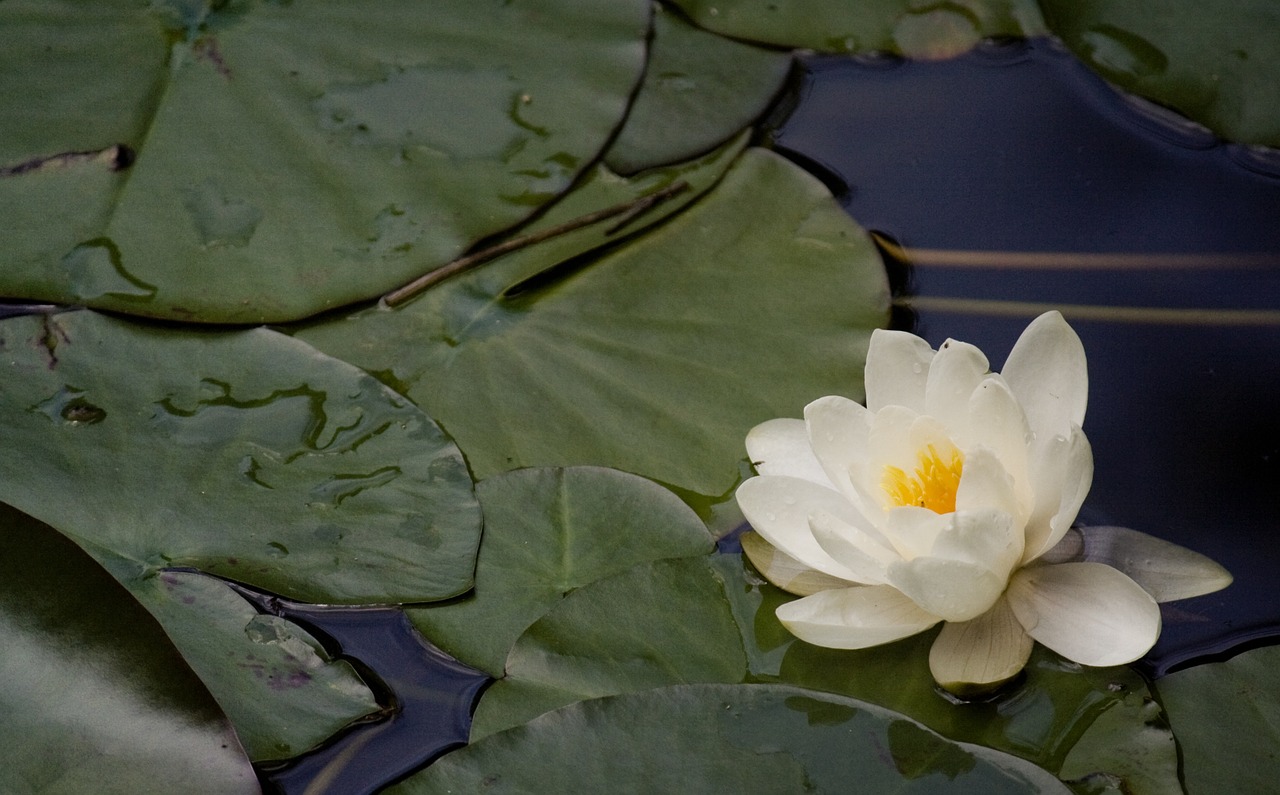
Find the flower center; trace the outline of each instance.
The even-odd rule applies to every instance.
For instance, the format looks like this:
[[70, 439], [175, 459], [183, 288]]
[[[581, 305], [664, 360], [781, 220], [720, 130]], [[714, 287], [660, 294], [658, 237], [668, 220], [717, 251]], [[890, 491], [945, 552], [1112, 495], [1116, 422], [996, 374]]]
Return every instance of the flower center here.
[[953, 447], [948, 461], [931, 444], [917, 452], [918, 464], [913, 473], [908, 473], [899, 467], [886, 465], [881, 485], [890, 499], [890, 507], [911, 506], [923, 507], [940, 514], [955, 512], [956, 495], [963, 468], [963, 455]]

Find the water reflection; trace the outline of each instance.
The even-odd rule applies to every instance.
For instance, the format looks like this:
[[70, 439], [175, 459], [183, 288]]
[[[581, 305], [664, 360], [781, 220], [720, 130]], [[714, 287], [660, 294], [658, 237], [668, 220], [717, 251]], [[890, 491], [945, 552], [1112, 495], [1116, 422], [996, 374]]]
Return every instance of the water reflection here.
[[1237, 582], [1221, 593], [1164, 606], [1165, 632], [1144, 663], [1156, 675], [1183, 661], [1260, 637], [1280, 635], [1280, 584], [1269, 574], [1280, 565], [1280, 417], [1280, 228], [1280, 158], [1271, 152], [1221, 143], [1202, 129], [1120, 95], [1049, 40], [995, 45], [946, 63], [811, 58], [795, 111], [773, 134], [777, 147], [835, 182], [843, 206], [863, 225], [883, 232], [882, 251], [910, 266], [896, 273], [904, 322], [936, 346], [949, 336], [976, 344], [1000, 364], [1028, 319], [1048, 308], [1061, 308], [1081, 336], [1089, 357], [1091, 388], [1086, 430], [1094, 447], [1096, 475], [1081, 522], [1131, 526], [1206, 554], [1232, 570]]

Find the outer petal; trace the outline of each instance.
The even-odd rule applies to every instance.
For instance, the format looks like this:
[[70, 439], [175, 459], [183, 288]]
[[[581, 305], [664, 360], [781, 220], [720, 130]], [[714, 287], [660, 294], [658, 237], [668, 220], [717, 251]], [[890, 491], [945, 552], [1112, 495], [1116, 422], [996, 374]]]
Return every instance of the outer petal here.
[[1029, 517], [1035, 502], [1028, 463], [1028, 446], [1030, 442], [1030, 429], [1023, 411], [1002, 377], [997, 374], [989, 374], [972, 394], [969, 402], [970, 424], [974, 439], [993, 450], [1006, 470], [1013, 478], [1022, 521]]
[[1079, 562], [1027, 567], [1016, 573], [1010, 582], [1007, 596], [1013, 612], [1031, 637], [1067, 658], [1084, 665], [1107, 666], [1127, 663], [1138, 659], [1154, 645], [1161, 627], [1160, 610], [1154, 599], [1129, 577], [1105, 564]]
[[989, 370], [988, 358], [976, 347], [967, 343], [948, 339], [939, 349], [932, 363], [926, 387], [925, 414], [939, 419], [962, 447], [974, 442], [969, 426], [969, 400]]
[[801, 478], [835, 489], [811, 448], [804, 421], [790, 418], [780, 418], [767, 421], [756, 426], [748, 433], [745, 444], [748, 454], [758, 473], [762, 475], [780, 475]]
[[828, 590], [779, 606], [776, 612], [780, 621], [790, 632], [806, 642], [830, 648], [857, 649], [880, 645], [913, 635], [935, 625], [940, 619], [925, 612], [895, 589], [887, 586], [864, 586], [837, 590]]
[[1051, 444], [1038, 452], [1038, 459], [1033, 465], [1033, 478], [1037, 500], [1035, 510], [1027, 523], [1026, 540], [1023, 562], [1030, 562], [1054, 547], [1067, 532], [1074, 521], [1091, 485], [1094, 470], [1091, 448], [1083, 432], [1076, 426], [1068, 438], [1056, 437]]
[[1037, 317], [1024, 331], [1012, 349], [1002, 373], [1025, 412], [1032, 431], [1039, 436], [1066, 435], [1071, 425], [1082, 426], [1087, 404], [1088, 378], [1084, 349], [1078, 337], [1059, 312], [1053, 311]]
[[814, 538], [809, 526], [809, 515], [821, 512], [830, 513], [851, 524], [859, 524], [862, 520], [849, 502], [838, 492], [803, 479], [783, 476], [763, 476], [748, 479], [736, 491], [737, 502], [753, 529], [774, 547], [805, 566], [844, 580], [855, 581], [857, 577], [822, 549]]
[[948, 526], [937, 538], [928, 557], [949, 559], [973, 564], [991, 571], [1006, 581], [1022, 555], [1022, 530], [1005, 511], [991, 508], [953, 513]]
[[902, 559], [896, 552], [856, 526], [848, 524], [829, 514], [819, 513], [810, 517], [811, 531], [818, 544], [838, 562], [848, 568], [855, 576], [856, 581], [862, 584], [885, 584], [888, 566]]
[[977, 564], [943, 558], [924, 557], [891, 565], [888, 571], [889, 584], [898, 589], [925, 611], [949, 621], [966, 621], [976, 618], [991, 608], [1005, 589], [1008, 577]]
[[1133, 529], [1121, 527], [1094, 526], [1085, 528], [1083, 534], [1085, 541], [1084, 554], [1086, 559], [1107, 564], [1129, 576], [1159, 603], [1208, 594], [1225, 588], [1233, 581], [1232, 575], [1219, 564], [1207, 557], [1191, 550]]
[[890, 405], [904, 406], [918, 413], [923, 413], [925, 404], [925, 388], [934, 352], [927, 342], [919, 337], [902, 331], [876, 330], [872, 334], [865, 366], [865, 379], [867, 406], [871, 412], [878, 412], [884, 407]]
[[972, 621], [946, 624], [932, 645], [929, 657], [930, 668], [936, 682], [950, 692], [963, 696], [980, 695], [1009, 680], [1024, 668], [1035, 644], [1018, 621], [1005, 598], [1001, 597], [990, 610]]
[[828, 396], [814, 401], [804, 408], [804, 422], [807, 434], [806, 443], [832, 483], [856, 505], [863, 502], [849, 479], [852, 468], [866, 465], [869, 453], [868, 444], [872, 414], [861, 405], [844, 397]]
[[774, 547], [754, 532], [746, 532], [739, 537], [744, 553], [759, 572], [772, 584], [790, 593], [803, 596], [834, 588], [847, 588], [855, 584], [809, 568]]

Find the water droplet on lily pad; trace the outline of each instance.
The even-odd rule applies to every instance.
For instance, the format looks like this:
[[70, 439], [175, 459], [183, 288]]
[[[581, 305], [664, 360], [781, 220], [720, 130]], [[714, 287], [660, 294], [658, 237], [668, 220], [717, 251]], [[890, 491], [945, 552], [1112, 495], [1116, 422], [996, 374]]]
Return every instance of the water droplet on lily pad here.
[[61, 263], [67, 274], [73, 295], [77, 298], [87, 300], [108, 296], [146, 300], [154, 296], [157, 288], [129, 274], [123, 266], [120, 251], [110, 239], [100, 238], [80, 244], [62, 258]]
[[243, 247], [248, 244], [263, 216], [263, 211], [241, 199], [229, 198], [211, 178], [184, 191], [184, 205], [190, 216], [203, 245], [209, 249], [224, 246]]
[[83, 397], [84, 391], [71, 386], [65, 386], [52, 396], [30, 408], [30, 410], [43, 414], [56, 423], [72, 425], [87, 425], [99, 423], [106, 417], [106, 411]]

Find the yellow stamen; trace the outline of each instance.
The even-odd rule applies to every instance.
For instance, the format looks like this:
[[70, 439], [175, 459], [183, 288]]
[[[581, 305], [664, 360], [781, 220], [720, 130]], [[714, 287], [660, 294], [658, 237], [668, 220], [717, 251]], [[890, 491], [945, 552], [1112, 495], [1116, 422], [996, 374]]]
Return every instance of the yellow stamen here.
[[963, 456], [958, 449], [952, 448], [949, 462], [944, 460], [932, 443], [918, 452], [918, 465], [913, 473], [909, 474], [899, 467], [886, 465], [881, 486], [889, 497], [890, 507], [909, 506], [923, 507], [940, 514], [955, 512], [956, 495], [963, 468]]

